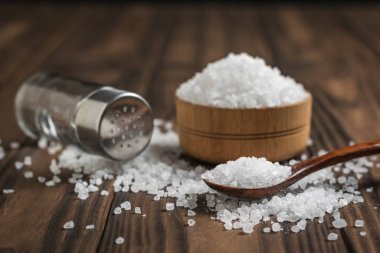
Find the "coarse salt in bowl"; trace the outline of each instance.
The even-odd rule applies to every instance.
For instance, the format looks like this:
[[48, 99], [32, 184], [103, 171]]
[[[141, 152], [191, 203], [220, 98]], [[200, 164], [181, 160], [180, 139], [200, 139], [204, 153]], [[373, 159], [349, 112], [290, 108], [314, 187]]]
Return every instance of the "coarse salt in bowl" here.
[[303, 87], [292, 78], [282, 75], [278, 69], [266, 65], [263, 59], [243, 54], [230, 54], [225, 58], [210, 64], [202, 71], [181, 85], [176, 92], [176, 102], [178, 131], [182, 148], [190, 155], [198, 159], [214, 163], [221, 163], [244, 156], [266, 157], [273, 162], [288, 159], [301, 152], [306, 146], [310, 131], [312, 97]]

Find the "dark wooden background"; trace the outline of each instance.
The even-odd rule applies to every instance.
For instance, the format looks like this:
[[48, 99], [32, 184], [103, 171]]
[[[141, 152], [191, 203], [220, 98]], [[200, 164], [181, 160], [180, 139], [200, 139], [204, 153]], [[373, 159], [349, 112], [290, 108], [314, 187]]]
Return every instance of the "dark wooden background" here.
[[[214, 252], [380, 252], [380, 211], [373, 208], [380, 204], [380, 169], [373, 169], [362, 183], [375, 186], [373, 194], [363, 191], [365, 203], [344, 208], [343, 214], [350, 226], [336, 231], [340, 238], [335, 242], [326, 242], [327, 234], [332, 231], [331, 218], [327, 216], [324, 224], [309, 222], [306, 230], [298, 234], [280, 233], [263, 235], [261, 226], [257, 226], [253, 234], [244, 236], [240, 231], [225, 232], [221, 223], [209, 220], [209, 215], [204, 213], [204, 207], [199, 207], [195, 226], [191, 228], [185, 226], [187, 218], [183, 209], [177, 209], [171, 214], [162, 211], [166, 201], [154, 202], [151, 196], [144, 194], [119, 193], [106, 198], [92, 196], [86, 201], [76, 200], [71, 184], [63, 183], [48, 189], [33, 180], [24, 179], [22, 171], [16, 171], [13, 164], [28, 154], [32, 155], [35, 174], [49, 176], [46, 152], [37, 149], [19, 130], [14, 118], [13, 101], [16, 91], [22, 80], [37, 70], [50, 70], [102, 83], [106, 83], [141, 94], [152, 104], [156, 117], [173, 119], [175, 114], [173, 95], [178, 85], [200, 70], [209, 62], [225, 56], [229, 52], [245, 52], [262, 57], [305, 85], [314, 94], [313, 123], [312, 136], [316, 144], [309, 151], [342, 147], [350, 140], [362, 141], [380, 138], [380, 6], [376, 4], [326, 5], [259, 5], [205, 4], [197, 5], [153, 4], [74, 4], [26, 3], [20, 4], [0, 3], [0, 137], [7, 150], [7, 157], [0, 162], [0, 190], [13, 187], [16, 192], [10, 195], [0, 194], [0, 252], [95, 252]], [[126, 214], [115, 216], [110, 211], [124, 199], [130, 199], [147, 211], [147, 218]], [[62, 225], [72, 218], [79, 228], [94, 222], [96, 228], [93, 232], [82, 229], [62, 230]], [[354, 219], [364, 219], [367, 236], [359, 236], [360, 229], [353, 228]], [[13, 140], [23, 142], [20, 150], [9, 150], [8, 143]], [[114, 240], [119, 234], [126, 238], [125, 245], [115, 245]]]

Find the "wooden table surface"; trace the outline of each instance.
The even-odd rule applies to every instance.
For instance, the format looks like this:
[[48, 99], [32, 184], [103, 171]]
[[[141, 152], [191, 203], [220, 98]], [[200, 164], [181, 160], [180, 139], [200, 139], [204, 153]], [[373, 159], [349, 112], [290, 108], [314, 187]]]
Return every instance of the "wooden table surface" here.
[[[281, 70], [306, 86], [314, 96], [312, 127], [313, 152], [322, 148], [331, 149], [344, 146], [350, 140], [362, 141], [380, 138], [380, 6], [375, 4], [343, 6], [338, 4], [317, 6], [226, 4], [181, 5], [135, 4], [52, 4], [48, 3], [28, 4], [0, 3], [0, 137], [8, 155], [0, 162], [0, 189], [13, 188], [16, 193], [8, 195], [0, 193], [0, 252], [95, 252], [292, 252], [380, 252], [380, 209], [373, 209], [380, 204], [380, 169], [372, 169], [361, 183], [374, 186], [374, 192], [368, 193], [362, 188], [365, 203], [346, 207], [341, 211], [350, 225], [357, 219], [364, 219], [367, 236], [361, 237], [353, 226], [338, 230], [339, 238], [335, 243], [325, 240], [332, 228], [330, 216], [326, 216], [324, 224], [309, 222], [306, 230], [297, 234], [289, 233], [263, 234], [259, 225], [251, 235], [244, 235], [239, 231], [224, 231], [221, 223], [210, 220], [208, 214], [202, 213], [203, 207], [199, 207], [196, 226], [189, 228], [184, 226], [186, 221], [185, 210], [177, 209], [170, 216], [161, 211], [167, 201], [154, 202], [148, 194], [117, 193], [110, 198], [91, 197], [86, 201], [77, 200], [72, 185], [66, 182], [50, 188], [45, 188], [35, 180], [25, 180], [22, 171], [15, 170], [13, 163], [28, 154], [32, 156], [35, 174], [49, 176], [48, 166], [50, 159], [20, 132], [15, 121], [13, 104], [14, 96], [22, 80], [37, 70], [48, 70], [102, 83], [106, 83], [141, 94], [151, 103], [156, 117], [173, 120], [175, 112], [173, 95], [178, 85], [200, 70], [209, 62], [223, 57], [230, 52], [245, 52], [262, 57], [270, 64], [278, 66]], [[114, 216], [110, 210], [127, 197], [150, 213], [144, 220], [131, 216]], [[79, 224], [95, 223], [95, 231], [77, 230], [62, 230], [63, 223], [73, 218]], [[125, 245], [115, 245], [114, 238], [122, 233], [126, 239]], [[12, 141], [22, 142], [21, 149], [11, 150], [8, 144]]]

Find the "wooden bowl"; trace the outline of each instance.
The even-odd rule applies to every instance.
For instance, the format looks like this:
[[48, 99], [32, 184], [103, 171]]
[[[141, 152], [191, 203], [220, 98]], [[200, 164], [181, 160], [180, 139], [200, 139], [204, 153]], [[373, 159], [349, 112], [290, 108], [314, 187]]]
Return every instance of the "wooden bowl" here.
[[191, 156], [197, 159], [213, 163], [222, 163], [244, 156], [266, 157], [269, 161], [280, 161], [291, 158], [300, 153], [306, 147], [310, 131], [312, 100], [311, 95], [303, 101], [294, 104], [278, 107], [254, 109], [230, 109], [205, 106], [193, 104], [182, 100], [176, 97], [176, 111], [179, 137], [182, 148]]

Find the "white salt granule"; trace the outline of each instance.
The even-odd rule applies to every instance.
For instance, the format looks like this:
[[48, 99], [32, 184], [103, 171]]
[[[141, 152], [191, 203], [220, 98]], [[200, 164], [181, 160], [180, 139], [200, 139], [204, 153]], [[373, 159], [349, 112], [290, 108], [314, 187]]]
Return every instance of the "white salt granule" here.
[[366, 232], [365, 231], [361, 231], [359, 234], [362, 236], [366, 236]]
[[166, 209], [167, 211], [171, 211], [175, 209], [175, 207], [174, 203], [172, 203], [168, 202], [167, 204], [166, 202]]
[[263, 232], [266, 233], [270, 233], [270, 228], [269, 227], [265, 227], [264, 229], [263, 227]]
[[11, 142], [9, 145], [11, 149], [16, 149], [20, 148], [20, 143], [18, 142]]
[[334, 227], [339, 229], [347, 226], [347, 222], [343, 219], [340, 218], [335, 220], [332, 223], [333, 227]]
[[71, 229], [75, 227], [74, 221], [73, 220], [71, 220], [67, 222], [63, 225], [64, 230], [65, 229]]
[[122, 203], [121, 202], [120, 206], [122, 209], [127, 210], [131, 210], [131, 203], [128, 201], [126, 201]]
[[247, 224], [242, 226], [242, 231], [247, 234], [251, 234], [253, 231], [253, 226], [251, 224]]
[[115, 240], [115, 244], [118, 244], [119, 245], [124, 243], [125, 241], [123, 237], [117, 237]]
[[368, 187], [367, 189], [366, 187], [366, 192], [373, 192], [373, 187]]
[[28, 166], [32, 165], [32, 157], [30, 156], [26, 156], [24, 159], [24, 163], [27, 167]]
[[18, 170], [22, 169], [24, 167], [24, 163], [19, 161], [16, 161], [14, 164], [15, 168]]
[[32, 171], [25, 171], [24, 173], [24, 177], [28, 179], [31, 178], [33, 178], [34, 174]]
[[188, 225], [190, 226], [194, 226], [196, 222], [194, 222], [196, 221], [192, 219], [188, 219]]
[[89, 224], [91, 225], [86, 225], [85, 229], [86, 227], [86, 230], [91, 230], [95, 228], [95, 225], [93, 224]]
[[4, 189], [2, 190], [3, 194], [10, 194], [14, 193], [14, 189]]
[[102, 196], [108, 196], [109, 194], [109, 192], [105, 190], [102, 190], [100, 194]]
[[296, 225], [294, 225], [291, 227], [291, 231], [294, 233], [296, 233], [300, 232], [300, 227]]
[[191, 79], [182, 84], [176, 91], [176, 96], [182, 100], [201, 105], [218, 107], [223, 108], [256, 108], [273, 107], [295, 103], [305, 99], [309, 94], [304, 90], [303, 86], [291, 78], [281, 74], [278, 68], [273, 68], [265, 64], [263, 59], [256, 57], [252, 57], [245, 53], [239, 54], [229, 54], [227, 57], [210, 64], [200, 73], [198, 73]]
[[272, 224], [272, 229], [274, 232], [278, 232], [282, 230], [280, 229], [282, 229], [280, 224], [276, 222]]
[[116, 214], [117, 215], [122, 213], [122, 209], [120, 207], [116, 207], [114, 210], [114, 214]]
[[91, 184], [88, 186], [88, 190], [91, 192], [96, 192], [100, 189], [96, 186]]
[[327, 240], [332, 241], [334, 241], [338, 239], [338, 234], [332, 232], [328, 234]]
[[362, 220], [356, 220], [355, 223], [355, 227], [363, 227], [364, 225], [364, 221]]
[[52, 181], [56, 184], [60, 183], [61, 181], [61, 180], [58, 176], [54, 175], [52, 179]]
[[202, 176], [202, 178], [218, 184], [242, 188], [261, 188], [271, 186], [281, 182], [291, 175], [291, 167], [281, 165], [278, 163], [272, 163], [264, 158], [248, 157], [242, 157], [234, 161], [230, 161], [225, 164], [221, 164], [217, 166], [212, 170], [205, 172]]
[[157, 196], [154, 196], [153, 200], [155, 201], [159, 201], [160, 200], [160, 196], [159, 195], [155, 195]]
[[48, 139], [45, 137], [41, 137], [38, 141], [37, 146], [41, 149], [45, 149], [47, 147], [48, 143]]
[[48, 187], [51, 187], [55, 185], [55, 182], [51, 180], [50, 180], [46, 182], [45, 181], [45, 185]]
[[41, 176], [38, 176], [37, 179], [39, 183], [44, 183], [46, 180], [46, 178]]
[[141, 214], [141, 208], [139, 207], [135, 207], [134, 212], [137, 214]]
[[197, 213], [191, 210], [188, 210], [187, 215], [188, 216], [195, 216], [196, 214]]

